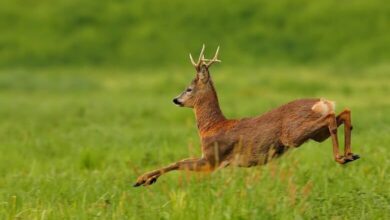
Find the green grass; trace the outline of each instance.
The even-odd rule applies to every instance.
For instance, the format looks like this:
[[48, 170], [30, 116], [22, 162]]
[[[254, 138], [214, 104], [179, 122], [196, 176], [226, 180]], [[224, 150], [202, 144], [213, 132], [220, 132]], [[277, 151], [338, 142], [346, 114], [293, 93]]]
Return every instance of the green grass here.
[[340, 112], [344, 106], [351, 107], [353, 115], [353, 151], [361, 155], [361, 159], [345, 166], [338, 165], [332, 159], [331, 144], [329, 140], [321, 144], [310, 142], [265, 166], [250, 168], [227, 168], [211, 174], [190, 174], [175, 172], [162, 176], [154, 186], [135, 188], [131, 186], [139, 174], [192, 155], [200, 156], [199, 141], [192, 111], [175, 107], [170, 101], [191, 81], [193, 68], [176, 68], [141, 70], [77, 68], [15, 69], [2, 69], [0, 76], [0, 219], [275, 219], [390, 219], [390, 205], [389, 153], [390, 135], [390, 65], [376, 65], [360, 69], [292, 66], [252, 68], [232, 68], [215, 66], [212, 73], [219, 95], [222, 108], [227, 116], [234, 118], [255, 115], [293, 99], [303, 97], [326, 97], [337, 101], [337, 108]]
[[[0, 162], [0, 219], [283, 219], [390, 219], [389, 165], [390, 123], [390, 40], [389, 4], [382, 0], [326, 1], [297, 0], [237, 2], [232, 0], [183, 2], [179, 0], [162, 1], [138, 0], [127, 1], [47, 0], [7, 0], [2, 2], [0, 9]], [[213, 76], [225, 115], [235, 118], [256, 115], [296, 98], [309, 97], [324, 97], [337, 101], [337, 108], [351, 107], [353, 116], [353, 150], [363, 158], [345, 166], [338, 165], [333, 161], [330, 141], [321, 144], [310, 142], [266, 166], [244, 169], [229, 168], [210, 174], [192, 174], [173, 172], [160, 178], [157, 184], [146, 188], [131, 187], [139, 174], [190, 156], [201, 156], [194, 118], [191, 110], [178, 108], [171, 103], [172, 98], [181, 92], [190, 81], [195, 70], [190, 68], [187, 53], [197, 54], [202, 43], [206, 43], [206, 56], [210, 55], [217, 45], [221, 45], [221, 55], [224, 65], [213, 67]]]

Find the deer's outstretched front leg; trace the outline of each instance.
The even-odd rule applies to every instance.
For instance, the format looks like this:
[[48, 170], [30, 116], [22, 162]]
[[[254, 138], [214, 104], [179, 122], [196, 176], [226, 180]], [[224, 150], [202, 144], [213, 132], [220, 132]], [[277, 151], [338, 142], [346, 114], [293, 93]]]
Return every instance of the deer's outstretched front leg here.
[[145, 186], [150, 185], [156, 182], [158, 177], [162, 176], [161, 175], [174, 170], [178, 170], [199, 171], [212, 171], [213, 167], [207, 159], [203, 158], [199, 158], [197, 159], [187, 159], [180, 161], [174, 163], [165, 167], [146, 173], [138, 177], [137, 181], [134, 185], [134, 187], [137, 187], [142, 185]]

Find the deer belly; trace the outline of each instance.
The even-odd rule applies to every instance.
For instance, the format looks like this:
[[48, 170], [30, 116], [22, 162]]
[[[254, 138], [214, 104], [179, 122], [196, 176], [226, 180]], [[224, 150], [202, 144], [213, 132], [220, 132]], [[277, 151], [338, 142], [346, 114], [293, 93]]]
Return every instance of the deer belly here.
[[284, 153], [290, 148], [279, 143], [274, 144], [251, 146], [242, 147], [244, 149], [240, 152], [235, 153], [231, 158], [231, 164], [242, 167], [249, 167], [253, 166], [266, 164], [269, 161], [274, 158], [276, 158], [284, 154]]

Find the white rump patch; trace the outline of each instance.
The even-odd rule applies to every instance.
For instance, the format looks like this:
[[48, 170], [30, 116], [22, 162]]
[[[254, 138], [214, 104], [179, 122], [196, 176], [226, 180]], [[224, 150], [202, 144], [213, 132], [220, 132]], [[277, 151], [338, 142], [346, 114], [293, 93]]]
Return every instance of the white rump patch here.
[[312, 106], [312, 110], [315, 112], [321, 113], [323, 115], [327, 115], [335, 112], [335, 102], [333, 101], [327, 100], [323, 98], [321, 98], [320, 101], [319, 101]]

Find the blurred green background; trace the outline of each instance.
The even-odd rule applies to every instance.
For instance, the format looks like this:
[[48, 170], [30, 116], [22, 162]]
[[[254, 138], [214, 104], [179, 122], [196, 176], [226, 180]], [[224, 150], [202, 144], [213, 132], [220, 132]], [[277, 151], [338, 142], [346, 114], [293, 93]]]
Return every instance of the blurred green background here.
[[[162, 1], [140, 0], [118, 1], [78, 0], [7, 0], [0, 3], [0, 219], [224, 219], [390, 219], [390, 98], [390, 5], [387, 1], [371, 0], [337, 1], [333, 0], [255, 1], [188, 1], [170, 0]], [[161, 177], [154, 186], [137, 188], [131, 187], [138, 175], [181, 159], [201, 156], [200, 146], [193, 111], [173, 106], [172, 98], [179, 94], [191, 80], [195, 72], [188, 58], [189, 51], [196, 57], [203, 43], [206, 43], [206, 57], [211, 56], [220, 44], [220, 58], [223, 62], [212, 67], [211, 72], [223, 111], [228, 118], [237, 118], [257, 115], [294, 99], [306, 97], [324, 97], [336, 101], [337, 113], [345, 107], [351, 108], [353, 125], [352, 150], [362, 158], [343, 167], [333, 161], [330, 140], [321, 143], [309, 142], [265, 166], [239, 169], [228, 168], [204, 175], [173, 172]], [[340, 142], [343, 146], [343, 127], [339, 131]]]
[[198, 51], [202, 42], [212, 48], [221, 45], [221, 57], [228, 65], [280, 63], [307, 63], [368, 64], [386, 62], [390, 57], [390, 31], [389, 27], [390, 5], [382, 0], [309, 1], [311, 0], [251, 1], [239, 2], [234, 0], [220, 1], [184, 1], [174, 0], [166, 1], [140, 0], [124, 1], [120, 0], [106, 1], [70, 0], [15, 0], [2, 2], [0, 9], [0, 66], [5, 67], [25, 66], [90, 65], [99, 65], [133, 67], [158, 67], [162, 65], [181, 66], [188, 64], [187, 53]]

